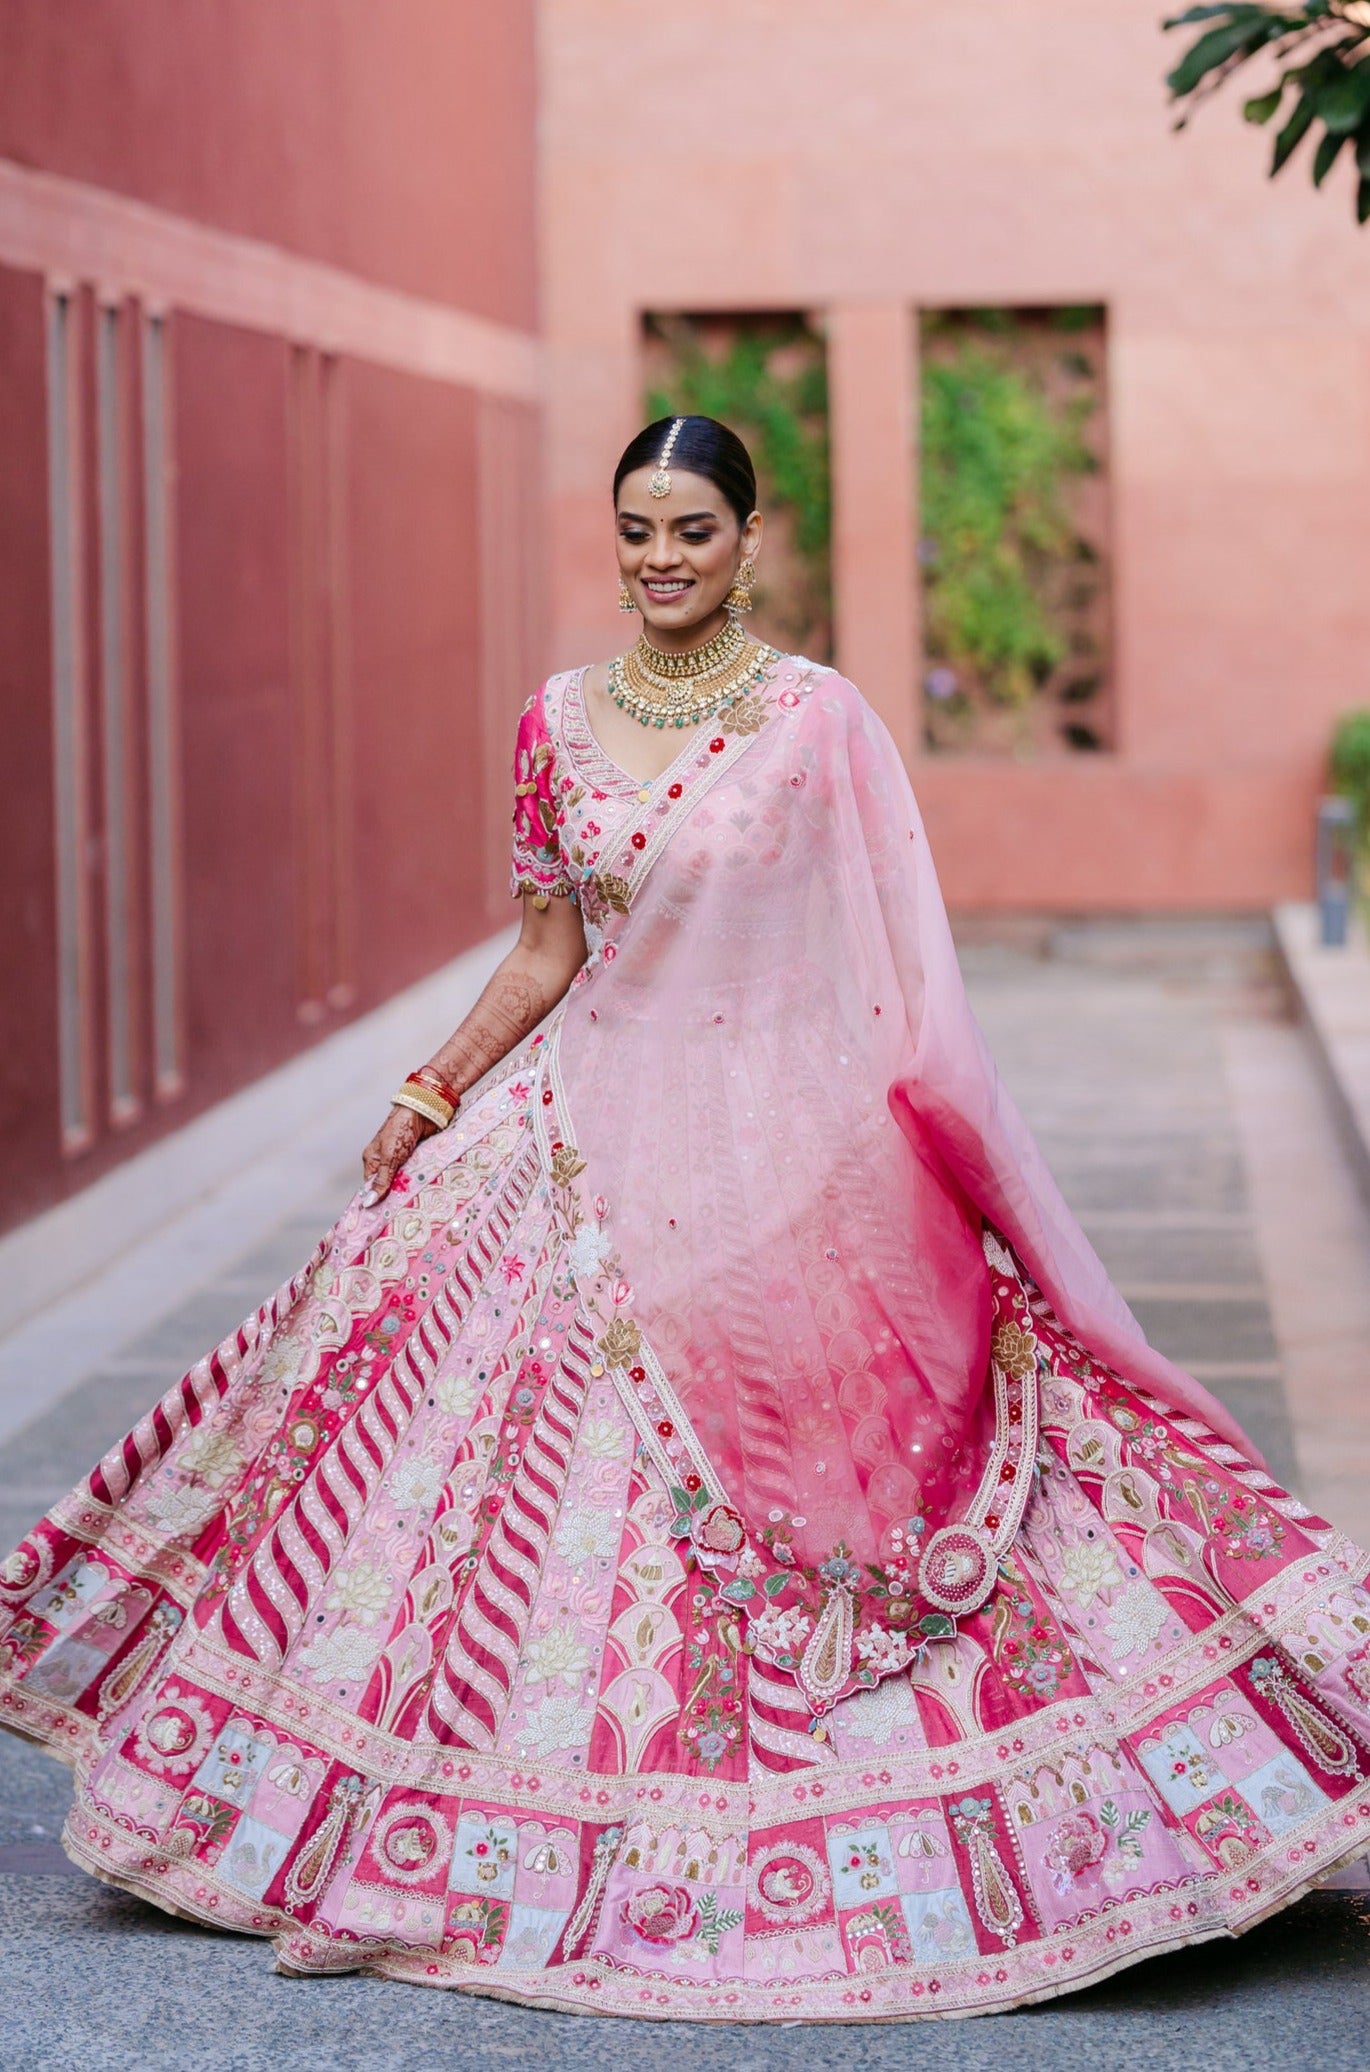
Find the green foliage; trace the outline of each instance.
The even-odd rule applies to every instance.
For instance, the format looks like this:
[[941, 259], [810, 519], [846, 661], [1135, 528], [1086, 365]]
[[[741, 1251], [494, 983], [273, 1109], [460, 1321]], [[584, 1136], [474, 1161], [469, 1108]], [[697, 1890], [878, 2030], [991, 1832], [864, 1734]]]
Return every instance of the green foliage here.
[[1066, 482], [1096, 466], [1082, 433], [1094, 400], [1087, 396], [1056, 406], [1034, 379], [976, 340], [964, 340], [947, 357], [926, 357], [922, 376], [922, 526], [925, 539], [929, 647], [953, 666], [973, 668], [991, 698], [1004, 705], [1023, 705], [1069, 652], [1068, 638], [1049, 607], [1040, 577], [1045, 566], [1077, 553], [1077, 542], [1065, 499]]
[[769, 500], [784, 506], [793, 516], [795, 546], [816, 573], [825, 580], [831, 523], [828, 459], [826, 365], [820, 348], [798, 357], [801, 363], [792, 371], [779, 371], [775, 363], [779, 354], [783, 365], [797, 356], [789, 348], [818, 345], [812, 334], [799, 322], [787, 330], [739, 327], [725, 356], [716, 359], [705, 352], [687, 321], [657, 322], [677, 356], [671, 391], [652, 389], [647, 400], [649, 420], [678, 411], [712, 416], [730, 425], [746, 439]]
[[1333, 790], [1353, 801], [1356, 807], [1358, 844], [1361, 852], [1362, 874], [1370, 873], [1370, 707], [1346, 713], [1335, 727], [1330, 756], [1330, 773]]
[[1320, 187], [1344, 145], [1351, 144], [1358, 169], [1356, 208], [1359, 223], [1370, 220], [1370, 39], [1370, 9], [1365, 0], [1308, 0], [1304, 6], [1280, 8], [1245, 0], [1226, 0], [1226, 4], [1195, 5], [1164, 23], [1167, 29], [1201, 26], [1202, 32], [1166, 79], [1174, 98], [1194, 105], [1211, 94], [1235, 72], [1266, 52], [1280, 68], [1276, 84], [1243, 103], [1246, 120], [1262, 126], [1282, 117], [1272, 151], [1271, 176], [1279, 172], [1311, 131], [1322, 128], [1311, 164], [1314, 185]]

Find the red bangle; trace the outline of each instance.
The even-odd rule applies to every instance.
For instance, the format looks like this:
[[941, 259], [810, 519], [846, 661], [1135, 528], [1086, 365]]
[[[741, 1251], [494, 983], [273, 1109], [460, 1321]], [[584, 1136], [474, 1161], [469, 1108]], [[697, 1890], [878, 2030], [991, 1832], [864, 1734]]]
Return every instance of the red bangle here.
[[419, 1084], [426, 1084], [442, 1095], [452, 1106], [454, 1110], [459, 1107], [461, 1097], [457, 1090], [432, 1065], [425, 1065], [408, 1074], [409, 1079]]

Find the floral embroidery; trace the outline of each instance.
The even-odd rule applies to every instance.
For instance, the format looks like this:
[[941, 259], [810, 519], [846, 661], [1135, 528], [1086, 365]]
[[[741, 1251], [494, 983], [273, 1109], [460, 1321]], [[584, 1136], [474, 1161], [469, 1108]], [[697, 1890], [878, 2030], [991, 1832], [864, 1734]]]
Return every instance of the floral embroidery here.
[[889, 1632], [876, 1621], [857, 1629], [854, 1636], [855, 1651], [862, 1667], [880, 1677], [895, 1673], [907, 1666], [913, 1658], [915, 1650], [906, 1635]]
[[877, 1891], [887, 1875], [887, 1867], [880, 1840], [856, 1836], [844, 1845], [845, 1871], [850, 1882], [863, 1892]]
[[749, 1638], [753, 1646], [761, 1650], [780, 1667], [795, 1668], [804, 1641], [812, 1630], [813, 1620], [802, 1606], [768, 1604], [748, 1617]]
[[355, 1617], [358, 1624], [364, 1627], [374, 1626], [390, 1604], [393, 1585], [391, 1572], [380, 1565], [361, 1562], [344, 1571], [329, 1591], [327, 1604]]
[[560, 1187], [568, 1185], [575, 1176], [585, 1169], [585, 1162], [574, 1146], [558, 1144], [553, 1146], [553, 1154], [549, 1170], [549, 1176], [553, 1185]]
[[620, 1919], [644, 1941], [656, 1944], [682, 1942], [694, 1936], [700, 1925], [699, 1914], [691, 1894], [685, 1887], [657, 1884], [637, 1891], [621, 1904]]
[[1046, 1612], [1031, 1596], [1019, 1569], [1010, 1557], [1001, 1562], [1001, 1585], [992, 1605], [992, 1653], [1006, 1683], [1025, 1697], [1043, 1700], [1052, 1698], [1073, 1670], [1073, 1659], [1064, 1637]]
[[468, 1843], [463, 1853], [477, 1881], [481, 1883], [492, 1883], [498, 1880], [502, 1872], [511, 1862], [510, 1838], [506, 1830], [491, 1826]]
[[737, 1512], [722, 1504], [715, 1504], [691, 1523], [691, 1536], [696, 1546], [702, 1550], [727, 1555], [736, 1555], [743, 1546], [746, 1537], [743, 1522]]
[[461, 1899], [454, 1906], [449, 1917], [449, 1930], [454, 1951], [460, 1951], [463, 1945], [472, 1960], [480, 1960], [487, 1949], [496, 1949], [502, 1944], [507, 1927], [509, 1910], [505, 1902], [479, 1897]]
[[380, 1645], [366, 1630], [337, 1626], [331, 1630], [316, 1634], [299, 1653], [298, 1662], [311, 1681], [326, 1687], [355, 1685], [362, 1682], [368, 1677]]
[[1116, 1560], [1117, 1548], [1110, 1539], [1075, 1540], [1066, 1548], [1062, 1562], [1063, 1584], [1066, 1591], [1082, 1609], [1088, 1609], [1101, 1590], [1114, 1588], [1122, 1582], [1122, 1576]]
[[1278, 1554], [1285, 1537], [1284, 1526], [1277, 1516], [1247, 1491], [1231, 1491], [1212, 1517], [1212, 1530], [1220, 1539], [1228, 1555], [1238, 1559], [1263, 1560]]
[[616, 1317], [610, 1324], [597, 1343], [609, 1366], [624, 1367], [637, 1356], [641, 1345], [641, 1331], [635, 1322], [625, 1317]]
[[1035, 1373], [1037, 1341], [1035, 1336], [1010, 1319], [1003, 1319], [996, 1324], [991, 1338], [991, 1357], [1008, 1375], [1017, 1380], [1027, 1380]]
[[1102, 1861], [1108, 1846], [1108, 1836], [1091, 1813], [1081, 1811], [1062, 1822], [1051, 1834], [1044, 1860], [1054, 1874], [1055, 1890], [1063, 1895], [1073, 1883], [1084, 1876]]
[[[1100, 1820], [1113, 1839], [1116, 1853], [1124, 1866], [1138, 1866], [1143, 1860], [1142, 1834], [1153, 1819], [1151, 1809], [1137, 1806], [1124, 1815], [1115, 1801], [1109, 1797], [1103, 1801], [1100, 1808]], [[1106, 1870], [1106, 1880], [1110, 1872]]]
[[696, 1572], [689, 1597], [686, 1639], [686, 1659], [689, 1675], [688, 1694], [679, 1733], [684, 1750], [712, 1774], [723, 1760], [741, 1749], [745, 1721], [741, 1702], [740, 1637], [736, 1612], [718, 1593], [707, 1573]]
[[738, 698], [719, 710], [715, 717], [723, 735], [751, 736], [761, 731], [769, 716], [769, 710], [764, 699], [758, 694], [749, 694]]
[[1139, 1578], [1127, 1586], [1109, 1607], [1105, 1629], [1109, 1638], [1114, 1659], [1121, 1660], [1128, 1655], [1145, 1653], [1153, 1646], [1160, 1631], [1171, 1614], [1166, 1601], [1154, 1587], [1144, 1579]]
[[1122, 1395], [1117, 1382], [1107, 1382], [1100, 1391], [1111, 1420], [1126, 1435], [1130, 1452], [1183, 1501], [1205, 1535], [1230, 1559], [1258, 1561], [1277, 1559], [1285, 1539], [1285, 1527], [1278, 1515], [1232, 1476], [1179, 1440], [1162, 1418], [1141, 1415]]
[[524, 1682], [530, 1685], [563, 1681], [576, 1685], [590, 1668], [590, 1651], [577, 1631], [564, 1621], [558, 1621], [545, 1632], [530, 1637], [525, 1644], [523, 1656]]

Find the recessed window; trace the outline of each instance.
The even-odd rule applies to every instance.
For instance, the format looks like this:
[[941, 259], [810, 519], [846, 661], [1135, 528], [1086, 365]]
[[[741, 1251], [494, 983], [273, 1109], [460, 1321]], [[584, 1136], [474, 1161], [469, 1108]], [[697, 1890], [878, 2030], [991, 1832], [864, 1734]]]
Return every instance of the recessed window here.
[[928, 748], [1021, 756], [1047, 752], [1097, 752], [1113, 745], [1107, 452], [1106, 329], [1101, 307], [925, 311], [921, 319], [919, 541], [924, 633], [923, 724]]

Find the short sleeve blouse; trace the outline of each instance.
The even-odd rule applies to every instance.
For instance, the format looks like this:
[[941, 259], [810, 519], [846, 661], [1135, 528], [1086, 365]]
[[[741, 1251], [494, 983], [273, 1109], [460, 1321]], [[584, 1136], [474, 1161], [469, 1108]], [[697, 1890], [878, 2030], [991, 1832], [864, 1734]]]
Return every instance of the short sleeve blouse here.
[[557, 830], [558, 815], [553, 786], [555, 755], [549, 731], [544, 690], [540, 689], [527, 703], [520, 718], [515, 755], [515, 792], [511, 890], [514, 898], [528, 892], [540, 898], [574, 896], [574, 889], [564, 870]]

